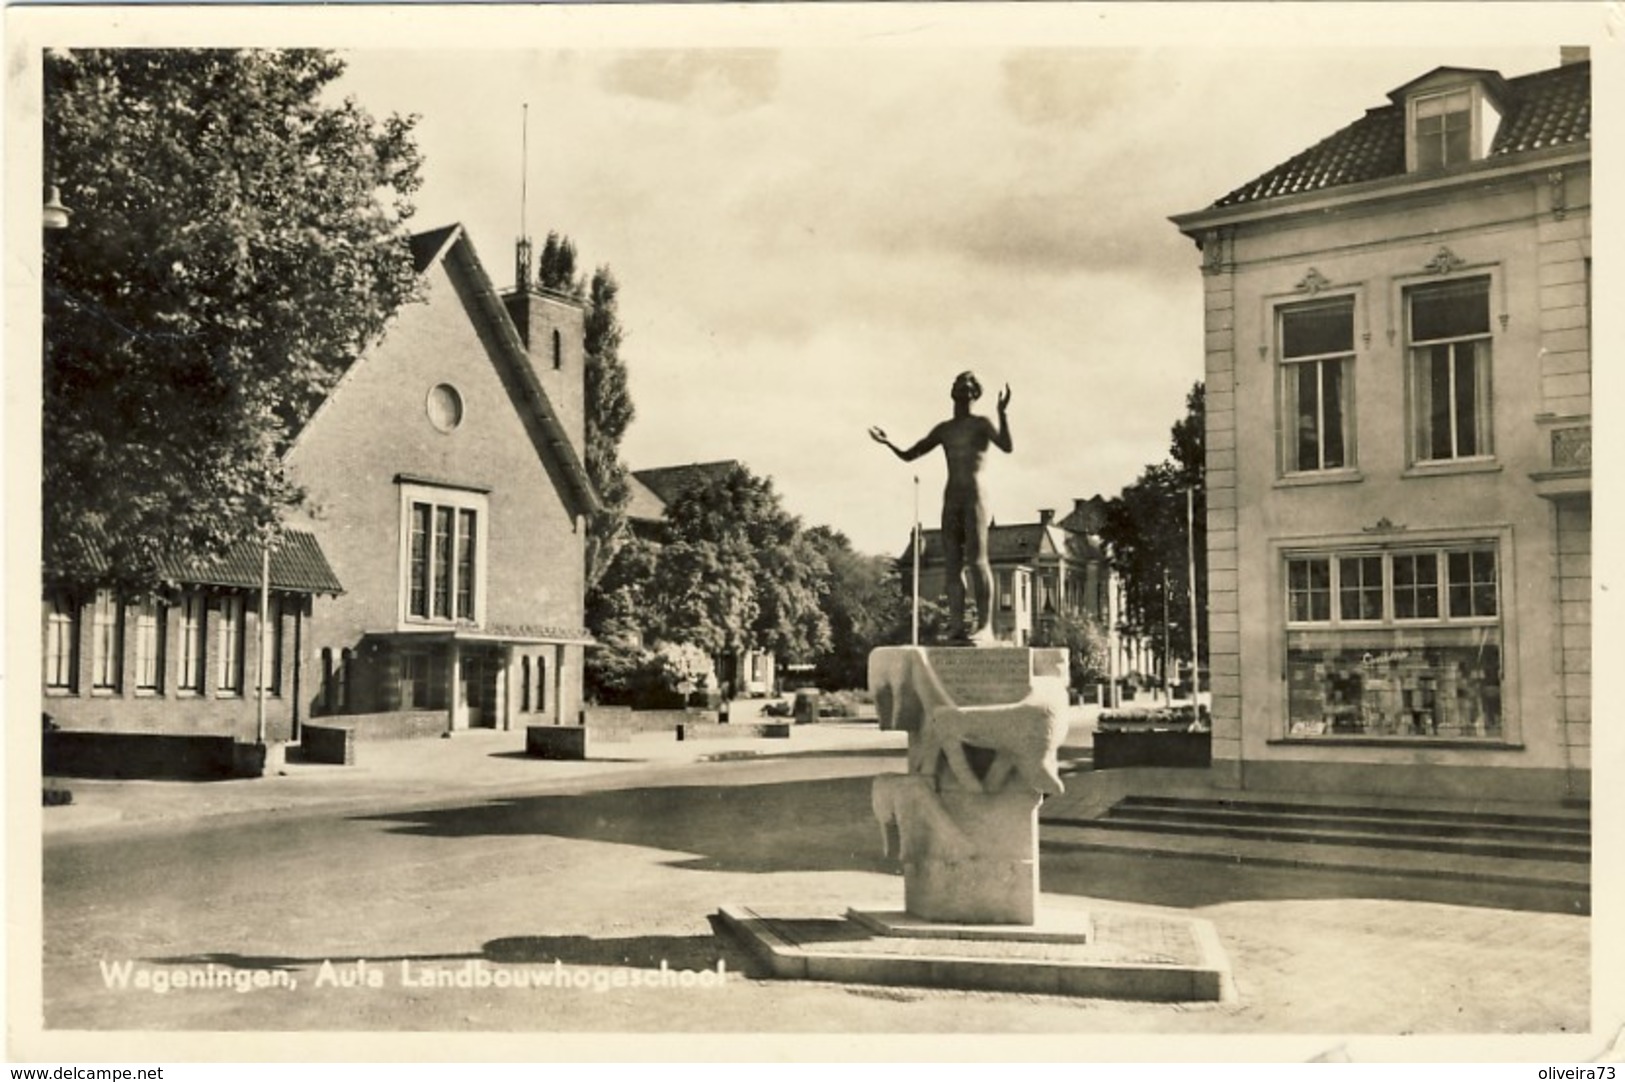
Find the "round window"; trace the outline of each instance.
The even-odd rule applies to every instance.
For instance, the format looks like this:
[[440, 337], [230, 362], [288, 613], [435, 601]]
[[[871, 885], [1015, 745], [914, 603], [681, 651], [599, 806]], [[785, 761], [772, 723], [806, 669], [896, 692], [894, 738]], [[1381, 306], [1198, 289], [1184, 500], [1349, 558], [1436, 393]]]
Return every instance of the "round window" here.
[[458, 428], [463, 418], [463, 402], [460, 394], [452, 385], [442, 383], [435, 386], [430, 390], [427, 401], [427, 414], [434, 427], [440, 431], [448, 433]]

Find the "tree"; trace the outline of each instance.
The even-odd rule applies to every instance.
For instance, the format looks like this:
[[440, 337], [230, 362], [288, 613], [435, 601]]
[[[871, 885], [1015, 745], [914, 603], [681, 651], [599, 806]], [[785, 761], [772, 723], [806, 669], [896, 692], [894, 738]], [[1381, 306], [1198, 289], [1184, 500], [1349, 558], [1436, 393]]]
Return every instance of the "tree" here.
[[1146, 466], [1139, 478], [1109, 503], [1102, 538], [1111, 546], [1113, 567], [1122, 578], [1126, 603], [1120, 620], [1129, 633], [1146, 638], [1159, 662], [1164, 660], [1164, 614], [1166, 601], [1168, 652], [1180, 660], [1190, 656], [1190, 584], [1186, 490], [1194, 492], [1194, 536], [1199, 646], [1205, 658], [1208, 645], [1206, 613], [1205, 446], [1205, 386], [1198, 381], [1187, 394], [1187, 414], [1172, 426], [1168, 459]]
[[784, 510], [770, 480], [756, 477], [737, 464], [727, 472], [679, 495], [666, 509], [670, 540], [660, 551], [649, 592], [651, 617], [660, 638], [694, 643], [718, 654], [749, 649], [767, 650], [784, 659], [812, 656], [829, 644], [829, 623], [822, 610], [822, 586], [828, 574], [823, 558], [801, 533], [799, 520]]
[[873, 648], [891, 641], [901, 611], [906, 621], [908, 600], [903, 594], [893, 559], [857, 553], [845, 535], [824, 525], [807, 530], [804, 537], [823, 560], [827, 569], [823, 609], [830, 626], [830, 644], [815, 660], [815, 675], [821, 688], [852, 688], [866, 685], [868, 656]]
[[619, 456], [620, 443], [635, 414], [628, 385], [627, 370], [618, 352], [624, 336], [618, 313], [619, 286], [608, 265], [595, 269], [588, 291], [585, 324], [586, 369], [585, 376], [586, 427], [584, 466], [603, 504], [589, 525], [587, 541], [587, 579], [589, 594], [610, 565], [625, 537], [625, 507], [630, 497], [629, 472]]
[[1106, 679], [1108, 644], [1106, 630], [1098, 620], [1087, 614], [1059, 611], [1042, 623], [1033, 636], [1032, 645], [1036, 647], [1063, 647], [1068, 650], [1070, 687], [1081, 689]]
[[325, 88], [344, 71], [342, 61], [322, 50], [113, 50], [47, 52], [44, 76], [44, 137], [48, 174], [74, 212], [71, 227], [49, 237], [43, 259], [43, 552], [46, 577], [74, 585], [110, 582], [132, 592], [165, 588], [163, 560], [208, 557], [257, 534], [273, 535], [284, 512], [301, 499], [283, 471], [282, 456], [316, 404], [416, 288], [405, 228], [421, 160], [410, 136], [415, 118], [375, 120], [350, 100], [333, 104]]
[[581, 296], [581, 285], [576, 276], [576, 251], [573, 241], [568, 237], [551, 230], [545, 240], [538, 264], [537, 275], [537, 285], [542, 289], [577, 297]]

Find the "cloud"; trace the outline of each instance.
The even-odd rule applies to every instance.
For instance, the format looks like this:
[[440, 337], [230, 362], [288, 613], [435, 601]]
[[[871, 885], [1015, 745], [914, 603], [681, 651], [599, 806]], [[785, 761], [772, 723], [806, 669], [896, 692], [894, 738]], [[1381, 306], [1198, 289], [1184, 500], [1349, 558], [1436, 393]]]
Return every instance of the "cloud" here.
[[1002, 60], [1002, 102], [1009, 112], [1025, 124], [1042, 127], [1085, 128], [1116, 119], [1126, 112], [1133, 113], [1139, 92], [1140, 68], [1135, 51], [1041, 48], [1017, 50]]
[[756, 107], [771, 101], [779, 84], [779, 58], [776, 50], [756, 49], [689, 49], [681, 50], [640, 50], [619, 55], [604, 66], [599, 77], [600, 86], [612, 93], [673, 104], [695, 103], [723, 113]]

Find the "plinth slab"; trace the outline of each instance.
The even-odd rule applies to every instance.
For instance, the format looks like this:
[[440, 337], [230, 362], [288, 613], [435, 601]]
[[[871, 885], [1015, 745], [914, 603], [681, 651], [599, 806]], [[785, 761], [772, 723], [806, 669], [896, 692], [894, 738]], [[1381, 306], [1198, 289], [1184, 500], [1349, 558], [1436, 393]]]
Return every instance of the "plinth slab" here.
[[1033, 923], [1026, 925], [944, 923], [923, 919], [901, 910], [856, 907], [847, 909], [846, 916], [877, 934], [909, 938], [1083, 944], [1090, 942], [1094, 936], [1092, 915], [1086, 910], [1039, 913]]
[[[1226, 1000], [1234, 997], [1228, 962], [1211, 924], [1200, 919], [1117, 907], [1090, 907], [1094, 938], [1082, 943], [1031, 938], [1033, 928], [987, 930], [991, 933], [1010, 931], [1016, 935], [980, 934], [972, 938], [914, 934], [901, 924], [889, 935], [848, 916], [820, 909], [727, 905], [717, 913], [722, 926], [778, 978], [898, 986], [909, 986], [1170, 1002]], [[1068, 900], [1046, 898], [1043, 909], [1069, 905]]]

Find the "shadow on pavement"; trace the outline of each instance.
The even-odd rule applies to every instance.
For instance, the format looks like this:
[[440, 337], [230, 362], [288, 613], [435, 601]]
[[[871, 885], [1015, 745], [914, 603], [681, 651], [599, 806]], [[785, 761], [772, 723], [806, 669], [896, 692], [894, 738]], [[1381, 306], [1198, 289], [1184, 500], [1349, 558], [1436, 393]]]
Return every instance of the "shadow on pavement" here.
[[[504, 799], [468, 805], [368, 816], [371, 821], [394, 823], [396, 832], [431, 837], [538, 835], [650, 848], [691, 855], [674, 857], [669, 866], [695, 870], [749, 873], [855, 871], [897, 875], [901, 869], [881, 855], [880, 832], [870, 806], [870, 777], [846, 777], [760, 784], [684, 785]], [[1575, 914], [1588, 911], [1587, 899], [1571, 890], [1313, 868], [1283, 867], [1103, 851], [1041, 852], [1042, 890], [1051, 893], [1181, 908], [1196, 908], [1235, 902], [1295, 899], [1368, 898]]]
[[167, 966], [214, 966], [239, 970], [305, 970], [330, 961], [337, 967], [354, 967], [358, 961], [377, 966], [398, 966], [401, 961], [418, 965], [451, 965], [472, 960], [499, 965], [525, 965], [616, 966], [634, 969], [715, 970], [720, 960], [728, 971], [748, 976], [761, 975], [753, 958], [725, 935], [720, 934], [713, 917], [713, 933], [701, 935], [645, 935], [605, 938], [576, 935], [518, 935], [489, 940], [477, 951], [446, 953], [378, 953], [373, 955], [334, 957], [254, 956], [223, 952], [147, 958], [146, 963]]

